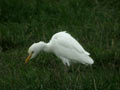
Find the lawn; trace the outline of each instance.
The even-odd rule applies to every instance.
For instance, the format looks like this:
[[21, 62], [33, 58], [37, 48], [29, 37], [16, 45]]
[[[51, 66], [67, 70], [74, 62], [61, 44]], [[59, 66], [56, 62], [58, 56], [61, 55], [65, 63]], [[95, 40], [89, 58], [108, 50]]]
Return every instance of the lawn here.
[[[118, 0], [75, 0], [52, 0], [54, 1], [46, 0], [0, 0], [0, 90], [120, 90], [120, 48], [119, 50], [120, 44], [120, 11], [120, 1]], [[28, 64], [23, 64], [28, 54], [27, 51], [30, 45], [35, 42], [42, 41], [48, 42], [54, 33], [61, 31], [66, 31], [79, 41], [86, 50], [90, 53], [92, 58], [93, 58], [95, 63], [91, 66], [86, 66], [78, 63], [66, 68], [63, 64], [60, 59], [57, 58], [54, 54], [50, 53], [41, 52], [35, 59], [30, 60]]]

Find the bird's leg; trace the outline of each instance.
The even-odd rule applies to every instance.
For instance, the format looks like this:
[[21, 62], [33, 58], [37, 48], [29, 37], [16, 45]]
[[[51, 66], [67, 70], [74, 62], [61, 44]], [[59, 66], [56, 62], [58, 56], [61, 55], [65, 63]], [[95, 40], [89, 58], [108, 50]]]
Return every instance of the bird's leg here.
[[65, 66], [64, 71], [65, 72], [69, 72], [69, 67], [66, 62], [64, 65]]
[[64, 58], [62, 58], [63, 63], [65, 66], [64, 72], [65, 70], [65, 72], [69, 72], [69, 69], [68, 71], [70, 64], [70, 63], [68, 59]]

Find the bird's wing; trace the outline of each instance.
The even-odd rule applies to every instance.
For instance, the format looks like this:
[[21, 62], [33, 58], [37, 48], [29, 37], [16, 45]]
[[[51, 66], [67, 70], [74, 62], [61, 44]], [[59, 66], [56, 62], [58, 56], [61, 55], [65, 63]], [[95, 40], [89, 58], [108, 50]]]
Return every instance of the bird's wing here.
[[78, 41], [74, 39], [71, 35], [65, 32], [64, 33], [60, 35], [56, 38], [58, 40], [56, 40], [58, 44], [62, 46], [70, 49], [74, 49], [80, 53], [83, 53], [87, 55], [89, 55], [91, 54], [84, 50], [84, 49], [79, 43]]

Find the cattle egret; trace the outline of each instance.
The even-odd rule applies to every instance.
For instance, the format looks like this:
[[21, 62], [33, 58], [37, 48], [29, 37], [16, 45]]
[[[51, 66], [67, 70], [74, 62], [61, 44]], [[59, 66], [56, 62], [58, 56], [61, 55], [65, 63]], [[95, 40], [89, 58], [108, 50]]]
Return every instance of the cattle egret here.
[[31, 59], [35, 57], [40, 51], [50, 52], [54, 53], [57, 57], [61, 59], [64, 65], [70, 66], [70, 65], [72, 62], [75, 63], [79, 62], [83, 64], [90, 64], [90, 65], [94, 63], [93, 59], [89, 56], [91, 54], [86, 51], [85, 50], [80, 44], [77, 40], [76, 40], [68, 33], [64, 31], [61, 32], [59, 32], [53, 35], [51, 39], [48, 43], [46, 43], [42, 41], [41, 41], [37, 43], [32, 44], [29, 49], [28, 52], [29, 55], [25, 61], [26, 64], [30, 59]]

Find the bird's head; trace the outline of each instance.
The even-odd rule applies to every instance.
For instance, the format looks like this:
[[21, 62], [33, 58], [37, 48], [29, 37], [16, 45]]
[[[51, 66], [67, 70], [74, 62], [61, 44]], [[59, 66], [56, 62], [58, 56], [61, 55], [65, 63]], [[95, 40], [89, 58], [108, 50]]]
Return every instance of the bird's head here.
[[28, 50], [28, 52], [29, 56], [26, 58], [25, 63], [26, 63], [31, 59], [35, 57], [37, 56], [35, 55], [39, 55], [38, 54], [43, 48], [42, 42], [38, 42], [40, 43], [35, 43], [30, 46]]

